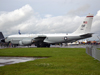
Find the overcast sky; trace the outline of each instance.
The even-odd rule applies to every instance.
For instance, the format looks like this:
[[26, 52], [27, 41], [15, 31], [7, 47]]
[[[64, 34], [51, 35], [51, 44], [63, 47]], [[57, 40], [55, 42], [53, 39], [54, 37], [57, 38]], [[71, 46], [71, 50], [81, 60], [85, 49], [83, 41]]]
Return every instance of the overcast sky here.
[[94, 20], [93, 18], [92, 28], [91, 32], [95, 34], [92, 39], [98, 39], [97, 36], [99, 36], [100, 38], [100, 0], [0, 0], [0, 31], [2, 31], [5, 36], [11, 35], [14, 34], [18, 34], [18, 30], [20, 30], [23, 34], [27, 33], [25, 34], [31, 33], [35, 34], [40, 33], [70, 33], [75, 31], [81, 24], [84, 19], [88, 13], [94, 14]]

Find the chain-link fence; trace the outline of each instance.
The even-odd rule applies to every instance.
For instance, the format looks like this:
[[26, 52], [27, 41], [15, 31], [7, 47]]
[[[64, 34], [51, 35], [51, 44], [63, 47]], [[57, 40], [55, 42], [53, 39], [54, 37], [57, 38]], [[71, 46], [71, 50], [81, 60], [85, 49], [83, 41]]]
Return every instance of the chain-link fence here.
[[86, 49], [86, 53], [96, 59], [100, 61], [100, 50], [98, 50], [96, 46], [87, 46]]

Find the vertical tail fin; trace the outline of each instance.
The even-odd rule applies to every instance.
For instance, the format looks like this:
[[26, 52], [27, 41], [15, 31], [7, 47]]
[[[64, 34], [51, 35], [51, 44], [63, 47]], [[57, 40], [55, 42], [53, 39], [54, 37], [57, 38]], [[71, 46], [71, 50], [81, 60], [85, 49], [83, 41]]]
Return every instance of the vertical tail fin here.
[[4, 37], [1, 31], [0, 33], [0, 39], [4, 39]]
[[4, 36], [3, 35], [1, 31], [0, 33], [0, 42], [5, 42]]
[[93, 17], [93, 16], [94, 15], [91, 14], [87, 15], [83, 22], [75, 32], [72, 33], [76, 34], [89, 33], [91, 32], [91, 28]]

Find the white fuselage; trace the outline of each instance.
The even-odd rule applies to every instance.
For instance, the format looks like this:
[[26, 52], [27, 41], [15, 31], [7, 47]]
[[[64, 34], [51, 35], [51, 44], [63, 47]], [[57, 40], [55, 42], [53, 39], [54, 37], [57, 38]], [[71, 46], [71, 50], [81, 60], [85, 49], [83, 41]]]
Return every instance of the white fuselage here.
[[5, 39], [5, 42], [9, 42], [9, 41], [13, 43], [14, 44], [19, 44], [19, 41], [23, 40], [28, 39], [32, 40], [34, 42], [37, 40], [34, 38], [39, 37], [46, 37], [43, 41], [43, 42], [50, 43], [64, 43], [77, 40], [82, 38], [79, 36], [81, 35], [67, 34], [24, 34], [22, 35], [12, 35], [7, 37], [7, 39]]

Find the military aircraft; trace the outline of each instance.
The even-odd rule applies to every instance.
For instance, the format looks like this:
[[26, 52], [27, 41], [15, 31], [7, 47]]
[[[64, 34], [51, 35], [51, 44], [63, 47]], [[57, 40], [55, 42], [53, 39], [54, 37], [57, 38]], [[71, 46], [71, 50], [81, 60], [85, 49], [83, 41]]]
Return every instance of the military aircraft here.
[[1, 31], [0, 36], [1, 41], [3, 41], [7, 43], [11, 43], [10, 42], [15, 45], [29, 45], [34, 44], [38, 47], [50, 47], [50, 44], [63, 43], [73, 42], [78, 40], [87, 38], [92, 37], [93, 32], [92, 34], [91, 32], [91, 28], [93, 17], [93, 15], [92, 14], [88, 14], [82, 23], [76, 31], [70, 34], [65, 34], [67, 33], [63, 34], [25, 34], [15, 35], [11, 35], [5, 38], [4, 37]]

